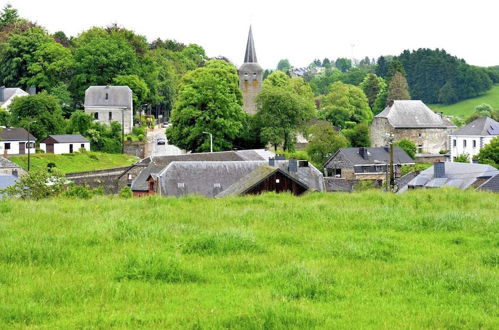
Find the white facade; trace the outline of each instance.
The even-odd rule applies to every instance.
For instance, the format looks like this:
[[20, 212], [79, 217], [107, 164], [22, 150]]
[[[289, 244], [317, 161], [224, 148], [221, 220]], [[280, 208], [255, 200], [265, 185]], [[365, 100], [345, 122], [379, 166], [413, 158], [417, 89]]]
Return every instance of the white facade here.
[[451, 161], [454, 161], [454, 158], [461, 155], [468, 154], [470, 163], [473, 161], [473, 157], [479, 154], [480, 150], [492, 140], [495, 136], [488, 135], [484, 136], [472, 135], [450, 135], [450, 147]]
[[[27, 144], [27, 140], [25, 141], [13, 141], [3, 140], [1, 141], [0, 142], [0, 155], [16, 155], [20, 154], [21, 147], [20, 148], [20, 144], [24, 145], [25, 149], [24, 153], [21, 153], [22, 154], [26, 154], [28, 153], [28, 149], [26, 148]], [[34, 154], [36, 152], [35, 148], [35, 144], [34, 141], [30, 141], [30, 143], [32, 147], [29, 151]]]
[[2, 108], [6, 110], [8, 110], [8, 107], [16, 97], [28, 96], [29, 94], [23, 90], [19, 88], [10, 88], [8, 89], [13, 91], [10, 94], [9, 92], [9, 96], [0, 106], [0, 108]]
[[[90, 143], [88, 142], [86, 143], [54, 143], [54, 154], [58, 154], [71, 153], [80, 151], [83, 147], [86, 151], [90, 151]], [[47, 152], [47, 148], [46, 143], [40, 143], [40, 149], [44, 151], [45, 152]]]

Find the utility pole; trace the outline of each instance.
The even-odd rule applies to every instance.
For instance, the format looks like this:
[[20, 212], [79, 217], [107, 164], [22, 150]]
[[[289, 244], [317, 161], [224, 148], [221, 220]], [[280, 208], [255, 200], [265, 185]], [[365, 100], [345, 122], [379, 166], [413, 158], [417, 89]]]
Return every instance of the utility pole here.
[[122, 154], [124, 154], [124, 141], [125, 143], [124, 138], [124, 112], [126, 109], [127, 108], [122, 108], [122, 132], [121, 132], [122, 137], [121, 141], [122, 139]]
[[27, 139], [28, 140], [27, 144], [28, 158], [27, 170], [29, 173], [30, 169], [30, 126], [31, 124], [37, 122], [35, 121], [30, 121], [32, 122], [28, 122], [27, 129], [28, 134]]
[[[395, 183], [394, 172], [394, 160], [393, 143], [394, 137], [393, 133], [388, 133], [384, 136], [389, 146], [390, 159], [389, 160], [389, 173], [388, 170], [388, 165], [387, 163], [386, 176], [386, 191], [388, 191], [388, 186], [391, 192], [392, 191], [394, 190]], [[389, 174], [389, 182], [388, 179], [388, 172]]]
[[213, 137], [212, 133], [207, 132], [203, 132], [204, 134], [208, 134], [210, 137], [210, 153], [213, 153]]

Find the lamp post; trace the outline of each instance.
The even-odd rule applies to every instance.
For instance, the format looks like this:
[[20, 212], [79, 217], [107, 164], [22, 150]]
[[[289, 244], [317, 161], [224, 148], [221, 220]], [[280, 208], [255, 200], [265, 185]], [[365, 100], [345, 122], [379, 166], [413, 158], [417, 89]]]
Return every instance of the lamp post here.
[[28, 155], [28, 159], [27, 170], [29, 173], [30, 169], [30, 126], [31, 124], [37, 122], [35, 121], [30, 121], [32, 122], [28, 122], [27, 127], [28, 136], [27, 137], [28, 141], [27, 143]]
[[203, 134], [208, 134], [210, 137], [210, 153], [213, 153], [213, 137], [212, 133], [207, 132], [203, 132]]

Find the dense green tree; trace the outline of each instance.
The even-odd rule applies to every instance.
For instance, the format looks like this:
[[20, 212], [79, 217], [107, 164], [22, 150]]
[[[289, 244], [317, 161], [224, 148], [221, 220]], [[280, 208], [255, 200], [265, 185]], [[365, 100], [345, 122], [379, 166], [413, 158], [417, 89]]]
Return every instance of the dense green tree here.
[[6, 4], [8, 5], [5, 5], [0, 15], [0, 30], [1, 30], [10, 25], [14, 23], [19, 21], [20, 19], [18, 12], [15, 8], [13, 8], [11, 4]]
[[386, 84], [383, 78], [377, 76], [371, 73], [367, 75], [359, 86], [364, 92], [368, 99], [369, 106], [373, 109], [374, 104], [380, 93], [381, 92], [386, 89]]
[[61, 171], [54, 170], [50, 173], [44, 170], [37, 170], [35, 171], [31, 171], [26, 175], [21, 176], [15, 184], [2, 191], [4, 193], [8, 196], [17, 198], [33, 200], [38, 200], [56, 196], [63, 192], [66, 184], [67, 179]]
[[331, 154], [335, 153], [338, 149], [348, 147], [349, 143], [348, 139], [336, 131], [330, 123], [322, 121], [308, 128], [307, 132], [308, 134], [308, 141], [307, 152], [310, 156], [313, 162], [319, 164], [324, 164], [330, 156]]
[[213, 144], [214, 150], [228, 150], [232, 148], [232, 143], [242, 131], [243, 127], [244, 115], [242, 108], [242, 97], [239, 87], [239, 80], [235, 67], [228, 63], [218, 60], [210, 60], [204, 66], [186, 74], [180, 89], [171, 117], [172, 126], [167, 131], [168, 139], [174, 144], [183, 149], [191, 151], [210, 151], [210, 137], [202, 132], [208, 132], [213, 134]]
[[119, 75], [113, 79], [113, 84], [121, 86], [128, 86], [133, 92], [133, 98], [134, 106], [139, 106], [144, 103], [148, 99], [150, 91], [147, 85], [143, 79], [136, 75]]
[[385, 89], [381, 91], [380, 92], [377, 97], [373, 105], [372, 111], [374, 116], [375, 115], [376, 115], [383, 111], [386, 108], [388, 100], [387, 95], [388, 97], [388, 92], [386, 86]]
[[348, 72], [341, 73], [338, 77], [337, 81], [340, 81], [346, 84], [349, 84], [357, 86], [360, 85], [367, 75], [367, 73], [365, 70], [358, 68], [352, 68], [347, 71]]
[[92, 128], [94, 121], [93, 117], [81, 110], [77, 110], [71, 114], [67, 127], [67, 134], [80, 134], [86, 136], [88, 135], [88, 130]]
[[349, 140], [350, 145], [353, 147], [369, 147], [371, 144], [369, 134], [369, 127], [366, 121], [356, 125], [352, 128], [344, 129], [340, 132]]
[[497, 121], [499, 121], [499, 110], [494, 110], [490, 105], [486, 104], [480, 104], [475, 107], [475, 109], [474, 113], [467, 118], [466, 117], [465, 123], [467, 124], [471, 122], [480, 117], [489, 117]]
[[414, 159], [417, 152], [417, 147], [413, 142], [409, 140], [404, 138], [395, 143], [395, 145], [400, 147], [402, 149], [413, 159]]
[[0, 126], [10, 126], [10, 114], [9, 112], [5, 110], [0, 108]]
[[403, 75], [403, 74], [399, 72], [395, 72], [395, 73], [391, 79], [388, 89], [387, 100], [410, 100], [411, 98], [409, 93], [407, 81]]
[[62, 110], [57, 98], [44, 92], [38, 94], [15, 98], [9, 107], [11, 114], [11, 126], [29, 128], [31, 133], [39, 140], [41, 140], [52, 134], [63, 134], [65, 131], [65, 123], [62, 114]]
[[397, 73], [399, 73], [403, 76], [404, 76], [405, 78], [406, 74], [403, 64], [400, 61], [396, 60], [394, 60], [390, 62], [388, 66], [387, 79], [390, 80], [391, 80], [393, 76]]
[[338, 58], [335, 62], [335, 67], [341, 71], [342, 72], [347, 72], [352, 66], [351, 60], [346, 58]]
[[61, 106], [64, 117], [69, 118], [71, 114], [74, 110], [73, 105], [73, 99], [71, 94], [69, 90], [69, 86], [65, 83], [61, 82], [47, 89], [47, 92], [51, 95], [55, 96], [58, 100]]
[[342, 83], [343, 82], [335, 82], [331, 87], [329, 93], [324, 98], [321, 104], [321, 108], [319, 112], [320, 117], [329, 121], [337, 127], [344, 128], [347, 121], [358, 123], [371, 120], [373, 116], [370, 108], [369, 107], [367, 98], [362, 90], [358, 87]]
[[285, 73], [288, 73], [291, 68], [291, 65], [288, 59], [282, 59], [278, 62], [277, 69], [277, 70], [281, 71]]
[[489, 144], [485, 145], [480, 151], [480, 152], [477, 157], [480, 163], [484, 164], [488, 164], [493, 166], [499, 169], [499, 135], [491, 140]]
[[376, 75], [383, 78], [387, 78], [388, 76], [388, 68], [389, 64], [386, 60], [384, 56], [380, 56], [377, 61], [376, 69], [375, 71]]
[[330, 59], [328, 58], [324, 58], [322, 62], [322, 67], [327, 68], [331, 68], [332, 65]]

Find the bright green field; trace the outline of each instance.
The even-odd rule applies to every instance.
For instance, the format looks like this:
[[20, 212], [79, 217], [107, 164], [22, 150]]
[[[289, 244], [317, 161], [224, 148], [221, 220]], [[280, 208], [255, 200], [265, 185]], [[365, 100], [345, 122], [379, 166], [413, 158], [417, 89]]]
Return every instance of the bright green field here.
[[499, 109], [499, 85], [495, 85], [485, 94], [481, 96], [474, 98], [469, 99], [450, 105], [444, 105], [438, 104], [428, 105], [431, 109], [443, 112], [444, 114], [457, 116], [461, 116], [466, 117], [474, 113], [474, 108], [478, 105], [484, 103], [491, 105], [495, 109]]
[[[66, 173], [97, 170], [126, 166], [130, 165], [137, 161], [137, 157], [125, 154], [112, 154], [96, 152], [86, 152], [84, 153], [62, 154], [61, 155], [47, 154], [42, 153], [31, 155], [31, 169], [47, 169], [47, 164], [52, 162], [56, 164], [56, 168]], [[10, 160], [16, 163], [26, 170], [27, 168], [27, 155], [10, 157], [8, 158]]]
[[155, 197], [125, 200], [115, 197], [97, 197], [91, 200], [54, 199], [36, 202], [0, 201], [0, 328], [32, 328], [55, 329], [83, 328], [256, 329], [313, 328], [336, 329], [478, 329], [499, 329], [499, 194], [451, 190], [426, 190], [397, 195], [375, 192], [344, 194], [312, 194], [301, 198], [271, 194], [254, 197], [212, 200], [190, 197], [180, 199]]

